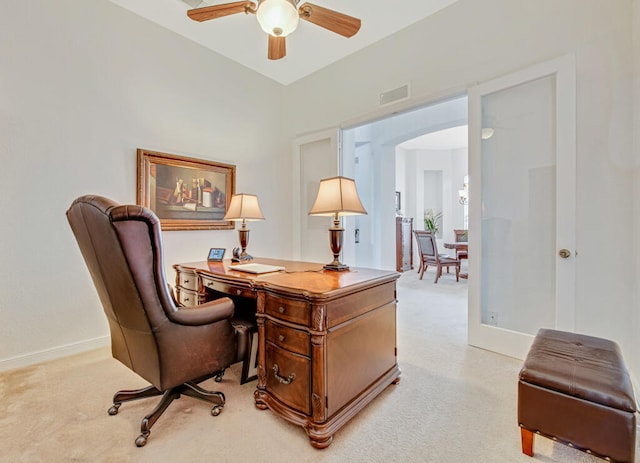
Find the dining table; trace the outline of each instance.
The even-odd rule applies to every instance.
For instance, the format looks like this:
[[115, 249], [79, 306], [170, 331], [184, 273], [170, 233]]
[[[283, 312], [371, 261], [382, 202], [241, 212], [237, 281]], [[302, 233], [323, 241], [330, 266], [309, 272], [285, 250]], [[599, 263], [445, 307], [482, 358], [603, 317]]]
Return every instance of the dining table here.
[[[464, 241], [459, 241], [461, 242], [444, 243], [444, 247], [448, 249], [455, 249], [457, 255], [458, 251], [466, 251], [468, 254], [468, 242]], [[467, 279], [468, 277], [468, 273], [460, 273], [460, 278]]]

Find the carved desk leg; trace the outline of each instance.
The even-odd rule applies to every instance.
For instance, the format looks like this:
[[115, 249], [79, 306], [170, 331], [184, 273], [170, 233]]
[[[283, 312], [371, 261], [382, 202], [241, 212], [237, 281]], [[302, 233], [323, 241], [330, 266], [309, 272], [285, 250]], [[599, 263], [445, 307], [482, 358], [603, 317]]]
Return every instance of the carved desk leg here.
[[326, 333], [324, 323], [324, 310], [325, 306], [314, 306], [312, 314], [312, 330], [318, 334], [311, 335], [312, 377], [312, 393], [311, 397], [312, 409], [312, 415], [308, 420], [306, 431], [312, 446], [316, 448], [321, 449], [328, 447], [332, 443], [333, 437], [333, 433], [329, 433], [324, 426], [327, 418], [326, 397], [327, 393], [325, 383], [325, 349]]
[[264, 393], [266, 386], [267, 379], [266, 375], [265, 364], [266, 360], [265, 355], [265, 318], [264, 320], [265, 294], [262, 292], [258, 292], [257, 297], [257, 308], [256, 321], [258, 329], [258, 367], [257, 365], [258, 383], [257, 387], [254, 393], [254, 399], [256, 407], [261, 410], [266, 410], [268, 407], [264, 400]]

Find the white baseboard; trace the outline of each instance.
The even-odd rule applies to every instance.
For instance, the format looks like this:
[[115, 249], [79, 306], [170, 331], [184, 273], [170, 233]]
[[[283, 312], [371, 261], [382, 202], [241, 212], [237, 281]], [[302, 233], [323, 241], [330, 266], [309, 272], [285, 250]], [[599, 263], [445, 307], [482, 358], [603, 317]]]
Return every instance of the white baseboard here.
[[46, 361], [55, 359], [104, 347], [110, 345], [110, 335], [100, 337], [66, 345], [27, 354], [6, 359], [0, 359], [0, 372], [32, 365]]

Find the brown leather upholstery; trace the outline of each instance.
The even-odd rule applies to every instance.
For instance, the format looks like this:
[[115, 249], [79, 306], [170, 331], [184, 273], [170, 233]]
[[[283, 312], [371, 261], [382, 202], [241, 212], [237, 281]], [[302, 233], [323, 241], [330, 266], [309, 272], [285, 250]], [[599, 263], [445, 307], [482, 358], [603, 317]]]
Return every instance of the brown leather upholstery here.
[[604, 457], [621, 462], [633, 462], [635, 450], [635, 416], [636, 406], [631, 381], [618, 346], [613, 342], [605, 339], [555, 330], [541, 329], [534, 340], [521, 371], [518, 389], [518, 420], [521, 427]]
[[153, 212], [140, 206], [118, 204], [106, 198], [95, 196], [84, 196], [75, 200], [67, 212], [67, 217], [95, 285], [110, 327], [112, 352], [114, 357], [153, 385], [159, 393], [220, 372], [238, 360], [236, 334], [231, 322], [234, 311], [233, 301], [225, 297], [193, 308], [177, 307], [169, 290], [164, 271], [161, 230], [159, 220]]

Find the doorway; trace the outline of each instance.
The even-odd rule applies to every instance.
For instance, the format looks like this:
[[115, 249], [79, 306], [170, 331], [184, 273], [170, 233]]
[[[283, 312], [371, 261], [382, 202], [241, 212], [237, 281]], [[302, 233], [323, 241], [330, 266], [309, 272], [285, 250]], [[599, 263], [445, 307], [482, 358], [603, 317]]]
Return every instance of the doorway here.
[[[338, 130], [337, 143], [323, 143], [327, 165], [334, 163], [339, 174], [355, 179], [367, 216], [345, 217], [344, 259], [355, 267], [368, 267], [396, 270], [396, 217], [398, 213], [415, 219], [416, 228], [423, 228], [425, 204], [433, 199], [425, 196], [425, 185], [434, 178], [443, 195], [433, 203], [438, 208], [442, 202], [441, 241], [453, 242], [457, 220], [469, 222], [468, 344], [523, 359], [537, 327], [546, 327], [572, 331], [574, 323], [575, 283], [575, 58], [566, 56], [469, 88], [468, 94], [454, 97], [375, 121]], [[468, 125], [468, 144], [467, 163], [454, 167], [450, 158], [441, 166], [425, 166], [419, 149], [407, 150], [410, 154], [398, 155], [402, 144], [426, 135], [441, 134], [447, 130]], [[543, 318], [537, 316], [541, 302], [549, 308]], [[317, 161], [319, 152], [310, 146], [310, 157]], [[538, 264], [532, 278], [530, 263]], [[525, 319], [529, 322], [525, 328], [518, 323]], [[432, 176], [424, 171], [443, 171]]]
[[[468, 164], [467, 105], [467, 95], [460, 95], [422, 107], [358, 126], [342, 129], [342, 173], [356, 180], [360, 197], [368, 214], [347, 219], [346, 229], [353, 229], [354, 239], [346, 236], [345, 253], [356, 266], [396, 270], [396, 216], [412, 218], [414, 229], [424, 229], [424, 214], [428, 209], [440, 214], [438, 236], [439, 245], [455, 241], [453, 229], [464, 228], [466, 205], [460, 202], [459, 193], [463, 186]], [[395, 198], [400, 198], [398, 211]], [[414, 263], [418, 253], [414, 248]]]

